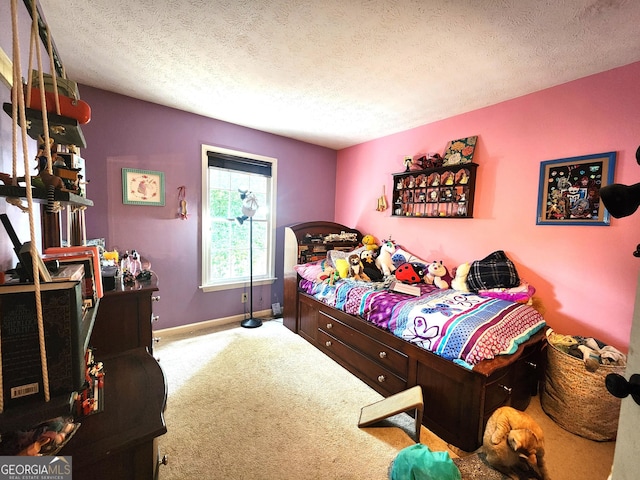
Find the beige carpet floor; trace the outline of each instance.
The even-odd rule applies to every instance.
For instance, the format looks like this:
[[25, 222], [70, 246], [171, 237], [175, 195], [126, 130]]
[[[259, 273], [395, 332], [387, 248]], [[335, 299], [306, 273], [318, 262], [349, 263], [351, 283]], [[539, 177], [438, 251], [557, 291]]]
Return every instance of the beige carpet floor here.
[[[414, 443], [411, 433], [413, 420], [405, 413], [392, 418], [381, 426], [359, 429], [357, 425], [361, 407], [383, 399], [380, 395], [277, 321], [266, 321], [261, 328], [251, 329], [229, 326], [209, 331], [183, 332], [171, 335], [164, 334], [154, 353], [158, 357], [167, 377], [169, 394], [165, 415], [168, 433], [159, 438], [160, 455], [168, 455], [168, 464], [160, 468], [160, 480], [206, 479], [243, 480], [335, 479], [382, 480], [388, 478], [389, 465], [399, 450]], [[612, 462], [615, 442], [600, 443], [581, 438], [561, 429], [541, 409], [537, 396], [528, 409], [546, 433], [548, 465], [554, 480], [585, 478], [606, 480]], [[420, 440], [433, 450], [449, 451], [452, 457], [466, 454], [452, 448], [423, 427]]]

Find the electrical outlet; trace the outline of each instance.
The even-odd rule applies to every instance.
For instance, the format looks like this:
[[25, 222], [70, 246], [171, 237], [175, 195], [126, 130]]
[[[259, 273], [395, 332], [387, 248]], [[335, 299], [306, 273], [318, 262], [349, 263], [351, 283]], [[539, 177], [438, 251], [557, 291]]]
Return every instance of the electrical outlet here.
[[247, 301], [247, 293], [242, 293], [241, 296], [241, 301], [242, 303], [246, 303]]

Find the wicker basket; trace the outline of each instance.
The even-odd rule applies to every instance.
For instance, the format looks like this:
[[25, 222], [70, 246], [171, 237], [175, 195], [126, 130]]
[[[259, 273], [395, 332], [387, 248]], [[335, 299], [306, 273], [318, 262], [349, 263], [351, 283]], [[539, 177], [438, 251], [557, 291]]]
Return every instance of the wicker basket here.
[[594, 372], [587, 371], [583, 361], [560, 350], [552, 345], [548, 344], [544, 386], [540, 399], [542, 408], [548, 416], [567, 431], [592, 440], [601, 441], [616, 440], [621, 399], [615, 397], [608, 392], [605, 386], [605, 377], [612, 372], [624, 375], [625, 366], [602, 365]]

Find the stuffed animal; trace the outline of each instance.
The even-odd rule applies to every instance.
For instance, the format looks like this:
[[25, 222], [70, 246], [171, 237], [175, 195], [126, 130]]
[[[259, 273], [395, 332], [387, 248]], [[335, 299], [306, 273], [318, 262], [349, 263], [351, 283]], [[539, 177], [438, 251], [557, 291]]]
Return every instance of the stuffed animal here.
[[382, 272], [376, 264], [376, 252], [373, 250], [363, 250], [360, 255], [361, 261], [364, 267], [364, 273], [370, 278], [372, 282], [378, 282], [383, 280], [384, 276]]
[[451, 283], [451, 288], [460, 291], [467, 292], [469, 291], [466, 280], [470, 269], [471, 264], [467, 262], [460, 265], [455, 269], [454, 273], [454, 277]]
[[321, 273], [317, 277], [317, 281], [323, 283], [327, 283], [332, 286], [336, 281], [340, 279], [340, 276], [337, 270], [330, 266], [326, 265]]
[[378, 266], [386, 276], [390, 275], [391, 273], [395, 271], [396, 267], [393, 262], [392, 256], [396, 249], [394, 242], [390, 240], [385, 240], [380, 247], [380, 250], [376, 262]]
[[362, 243], [366, 248], [366, 250], [376, 250], [379, 248], [377, 244], [374, 236], [370, 234], [366, 234], [362, 239]]
[[348, 276], [357, 280], [366, 281], [368, 282], [372, 280], [364, 273], [364, 267], [359, 255], [354, 253], [354, 254], [349, 255], [348, 259], [349, 267], [349, 272]]
[[425, 283], [434, 285], [440, 289], [449, 289], [449, 282], [451, 282], [451, 277], [447, 269], [443, 264], [442, 261], [435, 261], [427, 266], [427, 272], [423, 279]]
[[395, 274], [397, 280], [406, 283], [411, 284], [422, 283], [424, 275], [426, 274], [425, 265], [420, 263], [416, 263], [406, 262], [401, 265], [396, 269]]

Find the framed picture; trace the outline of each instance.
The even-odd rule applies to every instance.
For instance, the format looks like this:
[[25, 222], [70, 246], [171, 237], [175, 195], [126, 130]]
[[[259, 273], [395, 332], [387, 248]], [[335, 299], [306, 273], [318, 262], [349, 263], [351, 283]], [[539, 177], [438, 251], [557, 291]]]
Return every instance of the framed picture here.
[[457, 165], [463, 163], [470, 163], [473, 161], [473, 157], [478, 138], [478, 135], [451, 141], [448, 144], [444, 154], [443, 166], [448, 166]]
[[156, 206], [165, 206], [165, 181], [163, 172], [124, 168], [122, 170], [123, 194], [123, 203], [126, 204]]
[[615, 152], [602, 153], [541, 162], [540, 171], [538, 203], [536, 225], [583, 225], [606, 226], [610, 224], [610, 216], [600, 198], [600, 188], [613, 183], [616, 156]]

